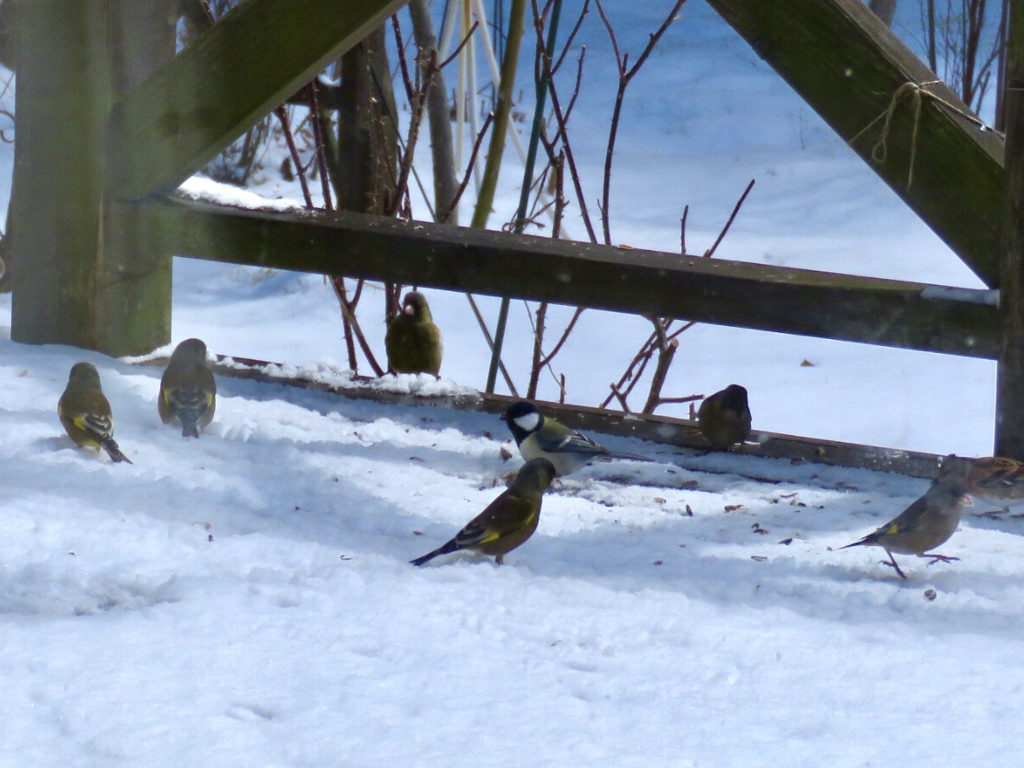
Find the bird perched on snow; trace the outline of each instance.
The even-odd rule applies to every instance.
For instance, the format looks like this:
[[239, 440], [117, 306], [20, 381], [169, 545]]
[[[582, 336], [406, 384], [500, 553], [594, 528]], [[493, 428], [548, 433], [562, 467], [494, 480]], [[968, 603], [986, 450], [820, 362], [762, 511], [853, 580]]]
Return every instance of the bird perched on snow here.
[[893, 552], [931, 558], [930, 565], [940, 561], [949, 562], [960, 558], [947, 556], [928, 551], [948, 541], [958, 527], [964, 506], [970, 501], [967, 484], [969, 467], [957, 462], [944, 462], [937, 477], [925, 494], [910, 505], [897, 517], [863, 538], [840, 549], [858, 546], [879, 546], [885, 550], [890, 559], [883, 564], [892, 566], [901, 578], [907, 578], [894, 559]]
[[95, 366], [87, 362], [79, 362], [72, 366], [67, 385], [58, 402], [58, 414], [65, 431], [79, 447], [103, 448], [114, 462], [132, 463], [121, 451], [113, 436], [113, 417], [109, 402], [102, 391], [99, 374]]
[[405, 295], [400, 313], [396, 315], [389, 325], [385, 337], [385, 345], [388, 358], [389, 369], [396, 373], [428, 373], [438, 376], [442, 358], [442, 343], [440, 331], [434, 323], [426, 298], [418, 291], [411, 291]]
[[439, 548], [411, 561], [415, 565], [420, 566], [436, 557], [465, 549], [469, 549], [487, 555], [495, 555], [497, 564], [502, 564], [504, 555], [524, 543], [535, 531], [538, 525], [543, 494], [550, 485], [555, 475], [555, 467], [547, 459], [539, 458], [527, 462], [521, 469], [509, 487], [461, 530], [455, 537]]
[[726, 388], [711, 395], [702, 401], [697, 414], [698, 427], [706, 439], [716, 448], [726, 448], [732, 445], [743, 443], [750, 434], [751, 428], [751, 415], [748, 404], [748, 394], [745, 388], [736, 384], [731, 384]]
[[182, 436], [198, 438], [200, 430], [205, 428], [213, 419], [216, 407], [216, 381], [206, 362], [207, 350], [204, 342], [196, 338], [190, 338], [178, 344], [161, 379], [158, 408], [163, 424], [172, 423], [182, 427]]
[[548, 459], [554, 466], [558, 476], [567, 475], [598, 459], [622, 459], [648, 461], [647, 457], [625, 453], [613, 453], [581, 433], [568, 427], [549, 417], [545, 417], [534, 404], [524, 401], [517, 401], [508, 408], [502, 418], [509, 426], [523, 459], [528, 461], [538, 458]]

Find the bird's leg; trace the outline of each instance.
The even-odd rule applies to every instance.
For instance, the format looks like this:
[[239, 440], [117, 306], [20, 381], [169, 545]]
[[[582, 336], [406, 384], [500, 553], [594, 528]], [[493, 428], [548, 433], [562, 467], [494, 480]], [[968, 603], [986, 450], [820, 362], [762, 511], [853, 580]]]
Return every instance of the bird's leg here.
[[504, 555], [499, 553], [495, 556], [495, 561], [497, 565], [502, 565], [503, 563], [503, 559]]
[[889, 557], [889, 561], [880, 561], [881, 564], [888, 566], [893, 567], [896, 572], [902, 579], [906, 580], [908, 578], [905, 574], [900, 568], [896, 562], [893, 555], [889, 550], [885, 550]]
[[917, 556], [924, 558], [932, 558], [928, 564], [928, 565], [932, 565], [937, 562], [946, 562], [959, 561], [960, 557], [947, 556], [936, 553], [925, 553]]

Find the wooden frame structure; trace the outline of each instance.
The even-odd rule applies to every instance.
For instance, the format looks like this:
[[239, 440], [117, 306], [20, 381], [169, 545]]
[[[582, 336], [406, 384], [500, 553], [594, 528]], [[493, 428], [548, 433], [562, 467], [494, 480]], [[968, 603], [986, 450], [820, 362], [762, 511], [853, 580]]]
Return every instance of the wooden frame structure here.
[[[286, 98], [405, 3], [399, 0], [247, 0], [173, 58], [172, 0], [15, 0], [18, 17], [18, 134], [12, 215], [14, 243], [12, 337], [19, 342], [73, 344], [119, 355], [144, 353], [169, 341], [171, 254], [548, 301], [999, 360], [1000, 382], [996, 453], [1024, 458], [1024, 307], [1021, 300], [1022, 244], [1021, 135], [1011, 127], [1005, 148], [1016, 185], [1007, 182], [1003, 139], [970, 120], [965, 106], [857, 0], [709, 0], [710, 4], [754, 46], [991, 288], [1001, 288], [999, 306], [987, 292], [947, 292], [937, 286], [589, 245], [340, 213], [292, 214], [238, 210], [175, 199], [172, 191], [257, 119]], [[1013, 0], [1008, 115], [1019, 126], [1021, 68], [1024, 0]], [[150, 74], [136, 84], [125, 72]]]

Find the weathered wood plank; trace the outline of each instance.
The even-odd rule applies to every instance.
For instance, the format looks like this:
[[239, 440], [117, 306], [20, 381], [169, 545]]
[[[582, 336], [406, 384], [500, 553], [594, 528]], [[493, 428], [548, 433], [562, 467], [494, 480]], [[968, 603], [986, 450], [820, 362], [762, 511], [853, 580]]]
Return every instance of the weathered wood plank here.
[[284, 101], [336, 57], [362, 39], [407, 1], [397, 0], [246, 0], [194, 41], [171, 62], [121, 99], [113, 110], [108, 133], [111, 158], [111, 185], [119, 195], [131, 197], [170, 192], [231, 142], [260, 117]]
[[[938, 78], [880, 22], [861, 0], [709, 0], [709, 4], [751, 44], [754, 48], [889, 185], [989, 286], [997, 286], [1000, 278], [999, 231], [1004, 208], [1003, 145], [999, 135], [980, 129], [926, 97], [921, 98], [919, 119], [915, 118], [915, 98], [903, 86], [908, 83], [925, 84]], [[948, 87], [940, 83], [927, 89], [966, 112], [966, 108]], [[892, 110], [883, 158], [878, 155], [890, 106], [896, 92], [909, 94]], [[912, 160], [913, 182], [908, 186]]]
[[[787, 460], [795, 464], [809, 463], [892, 472], [929, 479], [936, 475], [941, 457], [934, 454], [802, 437], [755, 430], [742, 451], [746, 456]], [[263, 361], [218, 355], [218, 362], [212, 366], [219, 376], [246, 379], [330, 393], [350, 399], [367, 400], [404, 406], [436, 407], [496, 414], [494, 433], [499, 441], [508, 433], [498, 418], [515, 399], [506, 396], [480, 393], [473, 395], [434, 396], [429, 397], [385, 392], [373, 385], [374, 379], [364, 379], [366, 386], [337, 387], [320, 381], [286, 374], [281, 366]], [[666, 416], [630, 414], [582, 406], [537, 401], [546, 414], [601, 441], [600, 434], [634, 438], [683, 449], [672, 458], [658, 457], [685, 467], [710, 471], [695, 461], [708, 450], [695, 422]], [[744, 475], [756, 479], [771, 482], [778, 479], [769, 468], [761, 473], [751, 470]], [[143, 364], [166, 366], [165, 358], [150, 360]]]
[[15, 148], [14, 195], [12, 202], [12, 228], [17, 234], [13, 263], [12, 339], [25, 343], [68, 343], [85, 347], [95, 347], [96, 307], [92, 297], [98, 278], [92, 257], [99, 233], [99, 208], [102, 155], [92, 146], [93, 130], [101, 122], [109, 85], [103, 66], [89, 66], [93, 55], [87, 31], [103, 27], [104, 10], [101, 6], [57, 0], [21, 0], [17, 4], [18, 85], [16, 95], [18, 138]]
[[117, 355], [142, 353], [167, 343], [170, 332], [171, 259], [169, 252], [155, 253], [129, 220], [122, 220], [104, 200], [104, 159], [103, 128], [115, 93], [174, 54], [173, 0], [89, 0], [24, 0], [17, 5], [19, 48], [17, 101], [18, 135], [10, 222], [14, 237], [12, 337], [20, 342], [72, 344]]
[[199, 258], [316, 273], [340, 275], [625, 312], [692, 319], [711, 323], [987, 358], [998, 355], [998, 312], [992, 305], [952, 299], [926, 284], [860, 277], [553, 240], [340, 212], [275, 213], [231, 208], [192, 201], [167, 200], [138, 203], [139, 215], [153, 220], [174, 253]]
[[1006, 202], [1004, 223], [1002, 311], [1004, 332], [1003, 345], [998, 367], [995, 448], [995, 454], [1024, 461], [1024, 328], [1024, 2], [1010, 3], [1009, 29], [1006, 59], [1006, 85], [1004, 103], [1007, 129], [1006, 144]]

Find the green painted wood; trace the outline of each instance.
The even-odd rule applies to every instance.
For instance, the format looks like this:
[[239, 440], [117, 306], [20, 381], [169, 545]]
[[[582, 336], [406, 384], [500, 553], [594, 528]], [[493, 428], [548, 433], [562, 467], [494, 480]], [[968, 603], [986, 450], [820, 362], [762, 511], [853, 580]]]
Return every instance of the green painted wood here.
[[877, 279], [562, 241], [341, 212], [278, 213], [231, 208], [192, 201], [164, 200], [138, 203], [139, 217], [152, 220], [153, 231], [161, 231], [167, 248], [180, 255], [220, 261], [384, 281], [625, 312], [692, 319], [711, 323], [994, 359], [999, 350], [998, 314], [995, 306], [926, 295], [933, 287], [918, 283]]
[[102, 4], [76, 3], [70, 0], [21, 0], [15, 4], [18, 17], [18, 85], [15, 98], [18, 120], [11, 222], [18, 239], [14, 246], [12, 317], [12, 339], [28, 343], [66, 343], [86, 347], [97, 347], [96, 329], [97, 307], [92, 299], [98, 279], [94, 255], [99, 235], [99, 208], [102, 153], [95, 150], [95, 137], [105, 115], [109, 86], [104, 67], [89, 66], [94, 62], [87, 30], [103, 27]]
[[133, 223], [118, 218], [109, 204], [104, 204], [104, 125], [116, 90], [173, 55], [174, 37], [170, 0], [97, 0], [84, 3], [73, 0], [22, 0], [17, 3], [19, 56], [17, 100], [18, 128], [11, 216], [14, 244], [12, 339], [29, 343], [64, 343], [117, 355], [143, 353], [170, 341], [170, 253], [148, 254], [148, 240], [135, 238]]
[[[883, 159], [876, 154], [893, 97], [906, 83], [925, 83], [938, 78], [858, 0], [708, 0], [710, 4], [808, 103], [971, 268], [990, 287], [1000, 280], [999, 234], [1004, 208], [1003, 143], [999, 135], [981, 129], [925, 97], [921, 99], [920, 119], [915, 119], [914, 98], [903, 98], [892, 112]], [[929, 90], [966, 111], [965, 105], [942, 83]], [[913, 180], [909, 187], [912, 147], [916, 148], [913, 165]]]
[[170, 192], [234, 140], [255, 121], [281, 103], [343, 52], [349, 49], [403, 5], [407, 0], [246, 0], [198, 38], [168, 64], [122, 98], [112, 111], [109, 134], [111, 185], [117, 194], [129, 198]]
[[1004, 327], [1003, 345], [998, 367], [995, 442], [995, 454], [1024, 461], [1024, 375], [1024, 2], [1010, 2], [1008, 43], [1006, 57], [1006, 86], [1004, 101], [1007, 131], [1006, 142], [1006, 206], [1004, 210], [1003, 279], [1001, 292]]

